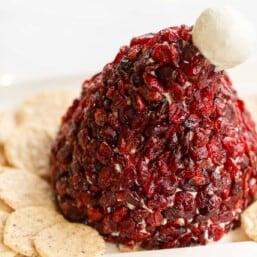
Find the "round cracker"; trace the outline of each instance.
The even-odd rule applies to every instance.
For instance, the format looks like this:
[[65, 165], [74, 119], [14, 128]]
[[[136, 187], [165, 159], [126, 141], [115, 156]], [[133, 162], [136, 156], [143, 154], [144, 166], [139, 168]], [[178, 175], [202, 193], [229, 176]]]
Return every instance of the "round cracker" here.
[[18, 124], [30, 123], [32, 122], [38, 126], [44, 128], [54, 138], [60, 125], [62, 115], [66, 112], [67, 108], [71, 105], [73, 100], [78, 93], [75, 91], [67, 90], [63, 90], [59, 89], [59, 90], [46, 91], [35, 95], [28, 99], [22, 104], [21, 104], [16, 113]]
[[242, 212], [241, 217], [241, 221], [242, 227], [248, 237], [257, 242], [257, 201], [253, 203], [250, 206]]
[[55, 210], [40, 206], [32, 206], [19, 209], [8, 216], [4, 230], [4, 243], [8, 246], [13, 250], [17, 252], [26, 256], [36, 256], [37, 253], [33, 245], [32, 238], [39, 232], [43, 229], [48, 227], [59, 222], [63, 222], [64, 218], [58, 213]]
[[3, 244], [3, 231], [6, 221], [6, 220], [9, 215], [9, 213], [2, 211], [0, 211], [0, 256], [3, 257], [12, 257], [16, 256], [17, 253], [11, 250], [10, 248]]
[[102, 237], [98, 233], [97, 231], [92, 228], [82, 224], [63, 222], [64, 223], [59, 223], [45, 229], [38, 233], [34, 238], [34, 244], [37, 251], [41, 257], [69, 257], [73, 256], [80, 257], [96, 257], [100, 256], [104, 253], [105, 249], [105, 243]]
[[30, 123], [23, 126], [18, 127], [8, 139], [5, 144], [5, 153], [8, 163], [14, 167], [30, 171], [39, 175], [46, 178], [50, 177], [49, 168], [50, 163], [49, 163], [51, 147], [52, 143], [52, 138], [43, 128]]
[[0, 125], [1, 123], [0, 130], [0, 143], [3, 144], [10, 135], [15, 128], [16, 126], [15, 116], [10, 112], [0, 112]]
[[[10, 213], [14, 210], [2, 200], [0, 198], [0, 211], [2, 211]], [[19, 172], [19, 170], [17, 169], [5, 166], [0, 166], [0, 173], [11, 170], [15, 172]]]
[[22, 170], [17, 171], [15, 170], [6, 170], [0, 174], [0, 198], [8, 205], [12, 208], [15, 209], [34, 205], [49, 206], [53, 208], [54, 206], [53, 198], [50, 185], [43, 179], [36, 175], [26, 171]]

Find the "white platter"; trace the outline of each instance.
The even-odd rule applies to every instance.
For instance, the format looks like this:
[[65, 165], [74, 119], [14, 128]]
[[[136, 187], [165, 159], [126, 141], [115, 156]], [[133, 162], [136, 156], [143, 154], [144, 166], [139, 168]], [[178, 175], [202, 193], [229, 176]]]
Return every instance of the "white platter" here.
[[[116, 247], [112, 244], [108, 244], [106, 253], [106, 257], [154, 257], [158, 255], [177, 257], [186, 256], [190, 253], [190, 257], [216, 256], [219, 254], [226, 255], [226, 253], [230, 255], [233, 251], [233, 256], [243, 256], [239, 254], [244, 252], [244, 256], [254, 256], [257, 252], [257, 244], [250, 242], [246, 242], [249, 240], [240, 228], [231, 232], [223, 237], [223, 239], [216, 243], [211, 243], [210, 246], [203, 246], [186, 249], [176, 249], [152, 251], [147, 251], [128, 253], [119, 253]], [[46, 79], [34, 81], [30, 81], [11, 85], [4, 87], [0, 87], [0, 110], [13, 110], [22, 100], [35, 93], [46, 89], [67, 88], [72, 88], [79, 93], [80, 87], [84, 79], [88, 78], [91, 75], [83, 74], [79, 76], [69, 77], [63, 77], [52, 79]], [[257, 96], [257, 70], [256, 66], [252, 65], [250, 66], [242, 66], [230, 72], [231, 77], [237, 90], [242, 97], [244, 97], [248, 95]]]

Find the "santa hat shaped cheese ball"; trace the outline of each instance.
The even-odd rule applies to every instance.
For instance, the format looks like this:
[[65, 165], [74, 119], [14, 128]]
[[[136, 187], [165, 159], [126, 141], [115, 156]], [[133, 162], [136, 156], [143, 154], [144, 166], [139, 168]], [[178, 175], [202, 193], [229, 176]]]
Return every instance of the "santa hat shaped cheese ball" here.
[[[62, 124], [52, 149], [51, 166], [52, 184], [60, 210], [69, 220], [83, 222], [96, 228], [106, 240], [131, 247], [138, 245], [147, 249], [181, 247], [218, 240], [226, 233], [239, 224], [240, 213], [251, 203], [256, 189], [257, 167], [257, 136], [254, 124], [243, 102], [239, 98], [223, 68], [234, 66], [245, 60], [252, 47], [251, 36], [247, 34], [243, 20], [238, 21], [228, 9], [212, 8], [202, 13], [193, 29], [185, 25], [164, 29], [160, 31], [133, 38], [128, 46], [122, 47], [114, 60], [106, 65], [101, 72], [84, 82], [80, 97], [75, 100], [62, 119]], [[239, 29], [237, 34], [235, 26]]]

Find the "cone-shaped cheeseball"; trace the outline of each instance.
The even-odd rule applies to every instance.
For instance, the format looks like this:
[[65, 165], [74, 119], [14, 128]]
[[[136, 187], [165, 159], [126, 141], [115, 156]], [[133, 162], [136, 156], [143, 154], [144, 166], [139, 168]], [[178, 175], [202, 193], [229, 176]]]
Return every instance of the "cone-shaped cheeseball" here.
[[214, 66], [203, 56], [192, 43], [191, 28], [184, 26], [165, 29], [155, 34], [149, 34], [132, 39], [129, 46], [122, 47], [114, 61], [106, 65], [101, 73], [84, 82], [80, 98], [76, 99], [65, 115], [58, 135], [52, 150], [52, 182], [60, 209], [69, 220], [84, 222], [96, 228], [107, 240], [130, 246], [137, 244], [149, 249], [187, 246], [194, 244], [204, 244], [210, 240], [219, 240], [223, 234], [238, 225], [240, 212], [252, 201], [256, 186], [257, 171], [256, 167], [257, 137], [254, 124], [242, 101], [238, 97], [225, 71], [216, 71]]

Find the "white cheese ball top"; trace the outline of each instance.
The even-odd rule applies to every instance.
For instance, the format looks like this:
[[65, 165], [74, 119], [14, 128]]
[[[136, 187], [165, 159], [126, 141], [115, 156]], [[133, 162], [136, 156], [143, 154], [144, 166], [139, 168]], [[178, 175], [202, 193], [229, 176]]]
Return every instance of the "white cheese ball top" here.
[[207, 9], [201, 14], [197, 20], [192, 32], [192, 38], [194, 44], [206, 58], [220, 70], [233, 67], [245, 61], [254, 49], [256, 40], [256, 36], [255, 31], [252, 25], [237, 11], [228, 7], [213, 7]]

